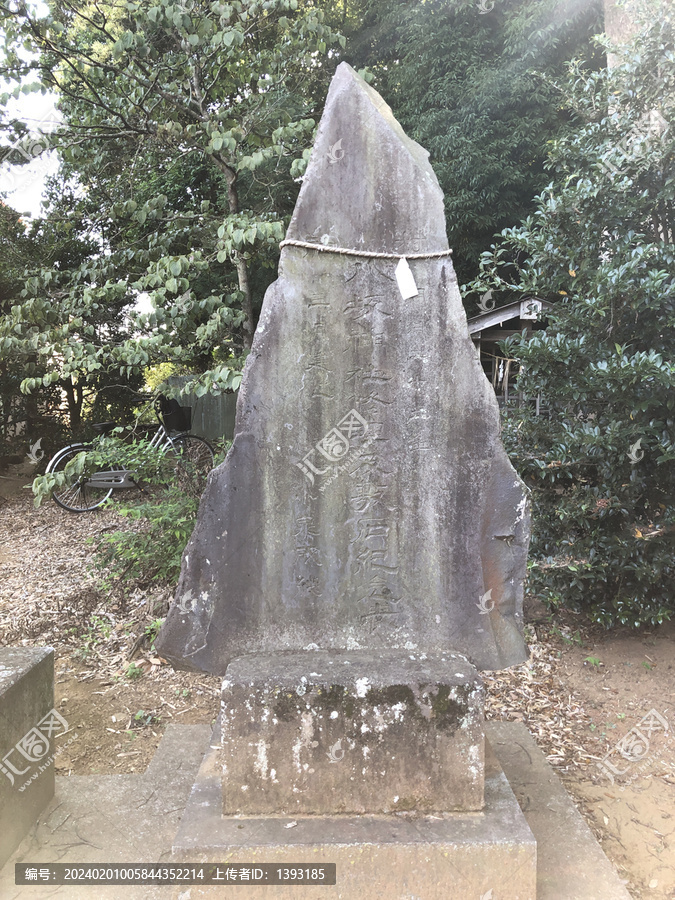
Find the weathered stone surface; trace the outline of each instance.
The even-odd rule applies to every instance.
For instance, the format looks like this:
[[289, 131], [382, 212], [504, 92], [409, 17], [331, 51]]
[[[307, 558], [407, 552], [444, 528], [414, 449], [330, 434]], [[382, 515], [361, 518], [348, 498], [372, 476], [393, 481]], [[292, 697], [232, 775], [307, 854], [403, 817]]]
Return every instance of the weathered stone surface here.
[[563, 785], [524, 723], [493, 720], [485, 724], [488, 746], [496, 755], [537, 842], [537, 900], [630, 900], [631, 896]]
[[63, 731], [58, 722], [47, 720], [54, 704], [53, 684], [54, 652], [52, 648], [16, 648], [0, 647], [0, 868], [6, 862], [54, 794], [54, 767], [50, 763], [50, 755], [54, 751], [52, 734]]
[[[463, 900], [493, 897], [497, 900], [535, 900], [538, 856], [535, 841], [508, 783], [486, 743], [485, 802], [484, 812], [458, 812], [435, 814], [350, 815], [277, 817], [273, 816], [229, 816], [221, 814], [221, 776], [217, 750], [208, 750], [173, 845], [174, 862], [212, 861], [223, 865], [264, 862], [287, 866], [301, 861], [312, 866], [332, 861], [338, 866], [336, 887], [306, 885], [295, 887], [246, 886], [246, 897], [287, 896], [293, 900], [325, 900], [326, 896], [344, 900], [456, 900]], [[191, 886], [191, 897], [222, 898], [224, 887]], [[610, 894], [601, 894], [596, 900], [609, 900]]]
[[475, 668], [457, 653], [435, 657], [385, 649], [377, 658], [364, 651], [282, 653], [244, 657], [231, 662], [223, 684], [221, 710], [223, 786], [223, 811], [225, 815], [380, 813], [414, 810], [423, 811], [480, 810], [483, 806], [484, 765], [483, 686]]
[[[405, 301], [394, 277], [399, 258], [371, 259], [284, 246], [277, 280], [268, 290], [239, 395], [234, 444], [225, 462], [211, 474], [191, 541], [186, 548], [177, 597], [155, 647], [177, 666], [223, 674], [230, 660], [241, 655], [317, 645], [323, 649], [409, 649], [430, 654], [456, 649], [480, 668], [498, 668], [523, 661], [527, 655], [522, 636], [522, 588], [529, 531], [524, 489], [500, 446], [498, 405], [473, 350], [450, 257], [409, 261], [419, 294]], [[385, 102], [344, 63], [334, 77], [287, 238], [397, 255], [447, 250], [442, 192], [423, 148], [405, 136]]]
[[172, 894], [171, 888], [155, 884], [114, 886], [84, 886], [29, 883], [25, 887], [15, 886], [15, 864], [40, 867], [55, 863], [82, 867], [130, 864], [166, 863], [170, 861], [172, 844], [194, 785], [203, 756], [209, 745], [212, 728], [206, 725], [180, 725], [169, 722], [146, 772], [136, 774], [112, 775], [56, 775], [55, 796], [4, 868], [0, 869], [0, 899], [5, 900], [86, 900], [169, 900]]

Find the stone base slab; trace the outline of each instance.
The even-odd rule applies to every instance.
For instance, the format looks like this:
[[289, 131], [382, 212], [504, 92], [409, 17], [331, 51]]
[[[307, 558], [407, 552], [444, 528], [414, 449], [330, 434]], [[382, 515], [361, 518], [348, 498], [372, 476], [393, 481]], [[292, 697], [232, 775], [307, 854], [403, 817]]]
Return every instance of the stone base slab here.
[[[202, 758], [213, 738], [209, 726], [169, 726], [145, 775], [87, 776], [57, 776], [55, 798], [14, 855], [0, 871], [0, 897], [15, 900], [94, 900], [93, 887], [41, 885], [14, 886], [14, 863], [31, 861], [88, 864], [133, 861], [171, 863], [174, 839], [198, 771], [192, 761]], [[554, 771], [521, 722], [486, 722], [486, 738], [497, 755], [537, 843], [537, 900], [631, 900], [630, 894], [577, 810]], [[213, 810], [220, 807], [220, 780], [213, 766], [209, 773], [206, 755], [191, 805], [191, 817], [182, 825], [181, 832], [197, 821], [202, 835], [205, 823], [194, 815], [193, 804], [210, 803]], [[151, 887], [124, 887], [124, 900], [196, 900], [204, 895], [201, 886]], [[320, 888], [320, 898], [347, 896], [342, 882], [352, 863], [349, 857], [338, 872], [338, 885]], [[389, 883], [391, 900], [425, 900], [429, 896], [399, 884]], [[217, 887], [217, 899], [246, 900], [252, 889]], [[447, 900], [479, 900], [491, 890], [487, 888], [447, 894]], [[293, 895], [293, 888], [266, 887], [265, 900], [282, 900]], [[236, 848], [226, 857], [233, 863], [246, 864], [246, 848]], [[184, 862], [199, 855], [199, 848], [190, 845]], [[117, 896], [114, 887], [101, 888], [101, 897]], [[228, 848], [221, 848], [212, 862], [222, 862]], [[211, 801], [203, 779], [213, 778]], [[294, 889], [299, 900], [304, 899], [309, 888]], [[201, 815], [208, 817], [209, 807], [201, 807]], [[501, 900], [493, 889], [492, 900]], [[319, 857], [313, 849], [311, 859]]]
[[[477, 900], [485, 896], [501, 900], [536, 900], [536, 843], [508, 783], [493, 754], [488, 754], [485, 773], [485, 809], [481, 812], [461, 812], [426, 815], [407, 813], [356, 816], [352, 815], [279, 817], [225, 816], [221, 815], [221, 782], [216, 727], [211, 749], [206, 755], [172, 848], [175, 862], [263, 863], [337, 863], [337, 885], [331, 886], [246, 887], [248, 900], [294, 898], [298, 900], [325, 900], [330, 897], [356, 900]], [[225, 886], [190, 886], [190, 898], [240, 896]]]
[[537, 884], [537, 899], [543, 900], [631, 900], [631, 896], [569, 795], [559, 777], [522, 723], [492, 721], [486, 723], [486, 737], [498, 758], [537, 842], [538, 867]]
[[11, 855], [54, 794], [54, 767], [51, 763], [55, 749], [53, 735], [65, 731], [68, 723], [48, 720], [54, 705], [54, 650], [50, 647], [21, 648], [3, 647], [0, 651], [0, 868]]
[[384, 650], [378, 651], [313, 651], [252, 655], [232, 661], [223, 682], [221, 710], [222, 732], [223, 810], [226, 815], [378, 814], [411, 810], [424, 813], [481, 810], [483, 803], [484, 736], [483, 731], [483, 684], [475, 668], [460, 654], [449, 652], [432, 656], [408, 651]]

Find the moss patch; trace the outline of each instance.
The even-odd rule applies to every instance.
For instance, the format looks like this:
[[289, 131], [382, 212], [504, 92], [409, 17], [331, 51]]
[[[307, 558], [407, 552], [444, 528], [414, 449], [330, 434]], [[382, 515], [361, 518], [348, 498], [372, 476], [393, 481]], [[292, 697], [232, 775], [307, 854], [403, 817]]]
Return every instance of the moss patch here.
[[321, 707], [324, 711], [331, 710], [341, 711], [349, 719], [353, 718], [356, 711], [356, 703], [346, 687], [338, 685], [331, 685], [327, 687], [322, 687], [312, 694], [312, 703], [317, 707]]
[[297, 696], [293, 692], [280, 691], [276, 697], [272, 710], [273, 716], [277, 718], [280, 722], [290, 722], [297, 718], [298, 714]]
[[[458, 727], [467, 710], [466, 696], [463, 703], [459, 701], [454, 697], [450, 696], [453, 689], [445, 685], [440, 685], [436, 695], [429, 694], [431, 702], [432, 716], [437, 728], [441, 731], [447, 731], [454, 732]], [[465, 693], [467, 689], [459, 689], [460, 693]], [[456, 687], [454, 691], [459, 692]]]

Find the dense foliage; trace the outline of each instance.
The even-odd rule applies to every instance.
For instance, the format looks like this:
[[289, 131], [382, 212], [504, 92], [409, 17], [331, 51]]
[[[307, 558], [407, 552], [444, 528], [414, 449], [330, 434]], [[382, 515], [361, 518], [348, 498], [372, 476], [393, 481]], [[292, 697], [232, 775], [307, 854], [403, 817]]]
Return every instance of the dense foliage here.
[[[88, 3], [54, 2], [42, 18], [21, 0], [0, 3], [6, 45], [0, 75], [17, 83], [14, 97], [33, 90], [54, 91], [62, 124], [42, 139], [59, 152], [62, 164], [57, 182], [52, 185], [48, 218], [52, 231], [75, 232], [81, 241], [94, 244], [85, 258], [57, 265], [43, 256], [23, 284], [20, 297], [0, 320], [1, 352], [23, 365], [23, 391], [71, 382], [81, 391], [103, 373], [130, 380], [154, 363], [173, 361], [204, 377], [196, 392], [237, 386], [242, 357], [251, 341], [264, 288], [271, 278], [296, 187], [293, 179], [302, 169], [301, 153], [315, 128], [313, 83], [325, 76], [320, 60], [340, 39], [314, 4], [295, 0], [234, 0], [231, 4], [198, 0]], [[30, 148], [15, 142], [6, 151], [8, 162], [24, 162]], [[17, 120], [8, 124], [8, 136], [37, 144]], [[145, 296], [146, 313], [136, 305]]]
[[551, 0], [516, 0], [480, 3], [475, 0], [428, 0], [412, 3], [407, 0], [361, 0], [361, 18], [354, 33], [345, 25], [349, 49], [361, 65], [370, 65], [379, 89], [408, 133], [430, 152], [431, 161], [444, 191], [449, 240], [461, 284], [477, 274], [480, 253], [488, 247], [497, 231], [518, 222], [533, 210], [533, 199], [549, 180], [544, 168], [549, 142], [569, 126], [570, 115], [552, 81], [564, 75], [567, 61], [576, 56], [595, 69], [604, 68], [605, 58], [590, 38], [603, 29], [601, 0], [580, 3]]
[[108, 0], [104, 3], [53, 0], [44, 16], [23, 0], [0, 0], [0, 16], [5, 36], [0, 75], [15, 85], [14, 98], [36, 89], [55, 93], [61, 125], [36, 135], [18, 120], [5, 115], [6, 161], [20, 164], [46, 148], [58, 150], [61, 166], [49, 192], [47, 218], [38, 226], [38, 249], [47, 232], [79, 246], [81, 252], [57, 258], [45, 249], [33, 256], [0, 323], [0, 357], [22, 373], [21, 390], [45, 397], [65, 391], [71, 429], [86, 416], [114, 417], [115, 384], [139, 385], [148, 366], [168, 363], [199, 378], [197, 392], [236, 387], [267, 284], [273, 279], [279, 250], [330, 76], [344, 54], [355, 66], [370, 65], [382, 91], [409, 132], [429, 148], [446, 195], [450, 236], [460, 277], [475, 274], [478, 254], [498, 227], [517, 222], [541, 186], [546, 143], [570, 117], [536, 71], [558, 74], [566, 57], [576, 52], [602, 65], [588, 37], [600, 27], [599, 1], [585, 5], [523, 0], [507, 5], [433, 0], [414, 4], [379, 0], [142, 0]]
[[675, 428], [675, 15], [667, 4], [651, 15], [623, 66], [591, 75], [573, 66], [565, 100], [577, 123], [574, 131], [556, 142], [551, 155], [552, 182], [538, 199], [536, 212], [520, 226], [504, 231], [500, 242], [483, 257], [481, 277], [472, 285], [477, 294], [490, 286], [505, 299], [531, 295], [554, 302], [547, 328], [528, 341], [519, 336], [506, 341], [506, 353], [522, 363], [519, 386], [531, 401], [538, 395], [551, 416], [534, 416], [531, 406], [509, 413], [504, 435], [515, 464], [531, 486], [534, 506], [532, 589], [555, 605], [576, 605], [604, 625], [654, 623], [670, 618], [675, 607], [672, 586], [675, 576]]
[[[44, 408], [64, 397], [72, 428], [88, 416], [114, 418], [124, 403], [124, 389], [139, 387], [149, 370], [190, 372], [199, 378], [196, 392], [236, 387], [266, 287], [274, 276], [278, 253], [330, 77], [343, 54], [354, 66], [370, 66], [377, 86], [409, 134], [428, 148], [446, 198], [448, 232], [461, 282], [473, 278], [470, 306], [488, 289], [505, 301], [531, 295], [553, 302], [547, 329], [528, 342], [514, 337], [504, 349], [521, 363], [520, 387], [530, 401], [507, 416], [503, 435], [514, 462], [532, 488], [534, 511], [532, 589], [553, 604], [576, 604], [604, 624], [657, 622], [671, 615], [675, 523], [673, 463], [675, 280], [674, 146], [675, 58], [672, 11], [663, 0], [650, 0], [644, 31], [623, 66], [606, 72], [603, 51], [590, 37], [602, 28], [601, 4], [539, 0], [479, 3], [474, 0], [165, 0], [51, 0], [46, 17], [21, 0], [0, 0], [4, 45], [0, 76], [16, 83], [16, 98], [33, 89], [56, 92], [61, 125], [38, 139], [17, 120], [3, 113], [4, 159], [23, 164], [37, 146], [58, 149], [61, 168], [49, 191], [47, 215], [28, 229], [8, 207], [0, 206], [0, 433], [23, 416], [31, 431]], [[127, 536], [109, 535], [99, 552], [118, 574], [174, 579], [196, 509], [168, 480], [161, 498], [125, 508], [139, 527]], [[529, 403], [538, 395], [547, 414], [536, 417]], [[566, 60], [575, 56], [569, 81], [563, 77]], [[505, 225], [498, 245], [480, 255]]]

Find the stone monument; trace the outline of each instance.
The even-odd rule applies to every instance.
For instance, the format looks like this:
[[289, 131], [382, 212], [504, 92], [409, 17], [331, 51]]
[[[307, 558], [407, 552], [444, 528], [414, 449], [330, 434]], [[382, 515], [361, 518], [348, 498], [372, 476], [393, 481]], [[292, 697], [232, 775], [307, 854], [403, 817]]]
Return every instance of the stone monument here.
[[[282, 250], [277, 281], [268, 289], [239, 394], [234, 443], [224, 463], [210, 474], [183, 563], [176, 598], [154, 647], [176, 666], [224, 675], [218, 749], [204, 766], [222, 785], [221, 815], [205, 826], [186, 815], [180, 846], [191, 853], [225, 848], [249, 859], [286, 860], [315, 854], [346, 864], [355, 851], [360, 859], [343, 896], [380, 897], [404, 882], [400, 867], [433, 860], [419, 897], [448, 897], [465, 882], [478, 892], [500, 878], [500, 898], [534, 900], [534, 842], [503, 775], [486, 767], [481, 669], [497, 669], [527, 659], [522, 630], [522, 601], [530, 518], [525, 490], [501, 446], [498, 405], [472, 345], [447, 243], [442, 192], [424, 149], [406, 136], [382, 98], [344, 62], [333, 78], [310, 161]], [[293, 833], [278, 831], [279, 816], [298, 816]], [[201, 816], [211, 799], [194, 803]], [[379, 894], [369, 888], [375, 867]]]
[[470, 340], [446, 236], [442, 193], [425, 150], [407, 137], [380, 96], [343, 63], [334, 78], [307, 171], [281, 254], [278, 280], [268, 289], [239, 394], [234, 442], [225, 462], [211, 474], [183, 562], [177, 597], [155, 646], [175, 665], [223, 675], [231, 659], [247, 654], [318, 647], [322, 649], [407, 649], [430, 653], [458, 649], [480, 669], [496, 669], [526, 660], [522, 631], [522, 595], [529, 535], [528, 507], [523, 487], [501, 445], [498, 407]]

